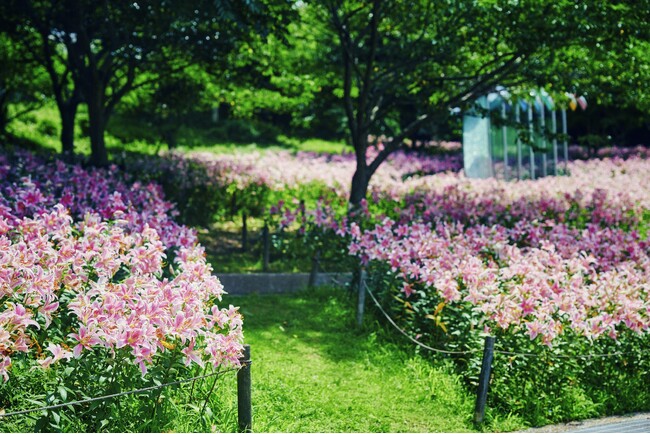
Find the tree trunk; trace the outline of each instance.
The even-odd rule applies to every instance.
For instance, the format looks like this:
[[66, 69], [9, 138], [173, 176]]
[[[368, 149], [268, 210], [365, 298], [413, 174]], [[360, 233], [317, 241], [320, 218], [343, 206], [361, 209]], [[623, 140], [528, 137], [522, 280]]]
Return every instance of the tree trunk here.
[[352, 180], [349, 200], [350, 204], [350, 210], [352, 213], [359, 208], [362, 200], [366, 198], [369, 182], [371, 175], [366, 158], [366, 154], [368, 147], [368, 137], [365, 131], [360, 132], [351, 136], [355, 150], [356, 160], [356, 168]]
[[177, 129], [174, 127], [170, 127], [169, 129], [165, 129], [161, 134], [163, 141], [168, 145], [168, 149], [171, 150], [175, 149], [177, 146]]
[[5, 101], [0, 100], [0, 137], [4, 136], [6, 134], [6, 130], [8, 123], [9, 114], [8, 113], [8, 104], [5, 103]]
[[365, 165], [358, 165], [353, 176], [349, 201], [351, 206], [351, 210], [355, 210], [359, 208], [362, 200], [366, 198], [369, 184], [369, 179], [367, 166]]
[[60, 104], [59, 109], [62, 127], [61, 132], [62, 155], [66, 161], [71, 161], [74, 154], [74, 130], [76, 114], [78, 106], [78, 102], [76, 99], [72, 99], [61, 105]]
[[104, 167], [108, 165], [108, 155], [104, 139], [105, 126], [108, 120], [104, 109], [104, 103], [103, 90], [100, 85], [95, 87], [87, 100], [89, 123], [89, 133], [91, 145], [91, 153], [90, 164], [100, 167]]

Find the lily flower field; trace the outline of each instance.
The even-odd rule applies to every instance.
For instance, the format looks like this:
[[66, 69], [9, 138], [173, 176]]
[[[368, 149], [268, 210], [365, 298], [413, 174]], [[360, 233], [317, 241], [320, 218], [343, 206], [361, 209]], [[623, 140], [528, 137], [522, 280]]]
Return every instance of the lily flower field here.
[[[0, 374], [8, 385], [15, 383], [13, 365], [26, 369], [50, 368], [79, 370], [88, 369], [101, 374], [107, 363], [118, 361], [136, 366], [143, 377], [150, 368], [172, 358], [180, 358], [185, 365], [238, 366], [243, 344], [242, 319], [236, 308], [218, 306], [224, 290], [205, 257], [193, 230], [173, 222], [174, 205], [164, 200], [160, 186], [135, 182], [112, 169], [91, 170], [22, 152], [0, 155], [0, 297], [2, 304], [0, 315]], [[87, 367], [83, 362], [99, 355], [101, 363], [94, 361]]]
[[[644, 147], [592, 160], [573, 160], [567, 166], [568, 175], [524, 181], [474, 180], [464, 177], [459, 153], [431, 155], [396, 152], [371, 180], [369, 195], [360, 212], [349, 214], [346, 192], [355, 167], [354, 155], [276, 152], [247, 154], [171, 153], [158, 157], [125, 156], [107, 169], [92, 169], [21, 151], [0, 153], [0, 300], [0, 374], [7, 383], [14, 381], [14, 370], [91, 369], [83, 359], [119, 360], [135, 368], [141, 378], [167, 364], [216, 369], [239, 366], [245, 326], [237, 307], [221, 305], [224, 289], [218, 280], [219, 264], [210, 264], [191, 224], [230, 219], [239, 214], [262, 218], [275, 234], [276, 246], [289, 243], [297, 255], [330, 257], [354, 271], [363, 266], [369, 287], [403, 330], [425, 345], [462, 354], [451, 358], [470, 391], [475, 386], [480, 360], [466, 356], [481, 351], [483, 336], [496, 335], [498, 348], [490, 404], [501, 412], [525, 414], [531, 424], [616, 412], [646, 410], [648, 393], [640, 386], [650, 380], [650, 367], [646, 353], [650, 323], [650, 245], [647, 240], [647, 225], [650, 218], [650, 161]], [[588, 410], [576, 416], [570, 408], [581, 402]], [[629, 384], [624, 396], [616, 395], [621, 383]]]

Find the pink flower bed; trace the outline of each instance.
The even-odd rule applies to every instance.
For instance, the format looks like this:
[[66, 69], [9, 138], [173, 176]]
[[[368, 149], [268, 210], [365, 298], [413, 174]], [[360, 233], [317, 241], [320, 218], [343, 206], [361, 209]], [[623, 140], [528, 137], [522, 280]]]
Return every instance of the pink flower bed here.
[[[397, 217], [372, 216], [378, 223], [364, 230], [357, 223], [349, 223], [344, 211], [322, 201], [316, 209], [306, 211], [307, 219], [324, 230], [350, 239], [349, 252], [368, 264], [385, 264], [403, 283], [401, 290], [405, 297], [431, 297], [447, 304], [461, 305], [467, 303], [479, 314], [487, 331], [496, 329], [522, 332], [549, 345], [567, 329], [593, 340], [605, 335], [615, 339], [622, 329], [646, 333], [650, 324], [650, 245], [638, 232], [650, 207], [650, 162], [643, 156], [572, 162], [569, 167], [571, 176], [550, 177], [532, 181], [505, 182], [493, 179], [473, 180], [465, 178], [462, 173], [445, 173], [410, 178], [403, 183], [376, 181], [373, 199], [390, 198], [403, 201], [406, 206], [385, 211]], [[282, 203], [273, 209], [281, 217], [280, 225], [285, 227], [301, 217], [302, 211]]]
[[[356, 165], [354, 154], [350, 153], [335, 155], [306, 152], [300, 152], [294, 155], [287, 151], [262, 153], [217, 155], [209, 153], [191, 153], [188, 158], [206, 167], [210, 178], [221, 185], [236, 184], [240, 189], [250, 184], [263, 184], [275, 189], [295, 188], [301, 184], [312, 182], [320, 182], [336, 190], [341, 196], [347, 196], [350, 184]], [[372, 180], [372, 186], [401, 184], [404, 178], [414, 174], [429, 174], [450, 171], [458, 171], [463, 166], [460, 155], [442, 157], [424, 156], [400, 151], [393, 154], [380, 168]], [[367, 153], [370, 161], [378, 152], [371, 148]]]
[[486, 329], [519, 330], [549, 345], [568, 328], [593, 340], [605, 334], [615, 339], [621, 327], [645, 333], [650, 325], [650, 246], [636, 231], [644, 211], [650, 208], [650, 161], [638, 157], [629, 160], [609, 159], [571, 163], [571, 176], [509, 183], [495, 180], [468, 180], [461, 175], [447, 174], [415, 179], [405, 190], [418, 192], [407, 197], [408, 206], [398, 221], [387, 219], [364, 232], [354, 222], [348, 231], [352, 238], [350, 253], [360, 256], [365, 262], [378, 261], [385, 264], [404, 282], [402, 292], [408, 298], [419, 288], [447, 303], [469, 303], [482, 315]]
[[241, 316], [233, 306], [224, 309], [217, 306], [224, 291], [218, 279], [214, 276], [193, 231], [174, 223], [174, 205], [164, 201], [159, 186], [131, 183], [114, 168], [107, 170], [86, 170], [79, 166], [69, 166], [59, 161], [45, 161], [25, 152], [10, 156], [0, 154], [0, 298], [0, 375], [8, 380], [12, 358], [21, 355], [33, 358], [44, 367], [63, 359], [81, 356], [97, 348], [107, 349], [112, 355], [121, 350], [146, 373], [148, 365], [154, 363], [158, 354], [173, 350], [181, 352], [187, 364], [237, 365], [243, 341]]

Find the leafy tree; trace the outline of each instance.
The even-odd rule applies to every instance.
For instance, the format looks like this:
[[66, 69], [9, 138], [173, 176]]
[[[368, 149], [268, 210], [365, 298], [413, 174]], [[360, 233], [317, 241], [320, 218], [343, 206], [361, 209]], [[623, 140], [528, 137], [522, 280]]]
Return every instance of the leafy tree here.
[[327, 44], [322, 44], [319, 38], [323, 32], [308, 14], [309, 10], [298, 6], [297, 11], [300, 15], [288, 25], [286, 34], [272, 34], [267, 37], [258, 36], [242, 43], [229, 56], [227, 74], [214, 74], [220, 85], [219, 101], [231, 107], [230, 112], [233, 117], [248, 119], [254, 118], [269, 122], [286, 130], [308, 130], [314, 118], [314, 107], [316, 100], [323, 97], [323, 88], [327, 86], [331, 74], [319, 65], [320, 53], [328, 48]]
[[[642, 37], [638, 33], [644, 26], [637, 26], [631, 30], [636, 34], [628, 40], [625, 46], [618, 49], [603, 49], [590, 53], [576, 49], [574, 68], [574, 90], [587, 97], [589, 103], [587, 110], [578, 112], [571, 116], [571, 131], [592, 148], [601, 145], [636, 145], [647, 141], [650, 130], [650, 88], [646, 85], [650, 80], [650, 34]], [[580, 61], [588, 56], [589, 62]]]
[[193, 115], [211, 108], [214, 104], [216, 92], [209, 76], [200, 65], [191, 65], [186, 68], [169, 75], [159, 77], [147, 86], [139, 88], [123, 99], [120, 105], [120, 113], [124, 116], [135, 118], [139, 124], [145, 125], [155, 133], [151, 135], [167, 143], [170, 149], [176, 146], [178, 132], [190, 119]]
[[[590, 53], [603, 47], [614, 49], [624, 46], [632, 35], [634, 26], [648, 26], [639, 22], [639, 10], [648, 10], [648, 1], [622, 1], [614, 3], [598, 1], [540, 0], [521, 1], [489, 0], [462, 1], [454, 0], [382, 1], [318, 0], [311, 3], [336, 39], [338, 50], [338, 70], [343, 83], [341, 100], [346, 112], [348, 133], [355, 150], [357, 163], [350, 194], [351, 206], [357, 206], [366, 195], [370, 178], [390, 153], [399, 148], [410, 134], [455, 107], [469, 105], [478, 97], [500, 85], [511, 87], [530, 85], [565, 87], [569, 76], [547, 65], [561, 65], [564, 72], [573, 68], [565, 62], [573, 47], [582, 47]], [[366, 150], [374, 142], [368, 137], [382, 135], [390, 137], [373, 161], [366, 161]], [[409, 103], [418, 109], [412, 119], [399, 120], [400, 108]]]
[[262, 2], [245, 0], [195, 0], [180, 2], [157, 0], [142, 2], [119, 2], [80, 0], [65, 0], [58, 2], [39, 0], [7, 0], [2, 11], [13, 17], [17, 31], [30, 37], [25, 39], [27, 50], [47, 52], [43, 59], [46, 63], [55, 57], [59, 57], [63, 66], [52, 83], [65, 82], [71, 98], [78, 94], [88, 106], [91, 164], [107, 165], [108, 157], [104, 141], [104, 130], [117, 104], [132, 90], [175, 73], [200, 60], [215, 62], [231, 49], [236, 41], [247, 37], [253, 33], [281, 27], [287, 20], [288, 3], [282, 0]]
[[6, 135], [6, 128], [11, 121], [41, 106], [46, 99], [43, 79], [44, 71], [22, 56], [15, 46], [15, 41], [11, 39], [5, 34], [0, 34], [0, 73], [0, 136]]

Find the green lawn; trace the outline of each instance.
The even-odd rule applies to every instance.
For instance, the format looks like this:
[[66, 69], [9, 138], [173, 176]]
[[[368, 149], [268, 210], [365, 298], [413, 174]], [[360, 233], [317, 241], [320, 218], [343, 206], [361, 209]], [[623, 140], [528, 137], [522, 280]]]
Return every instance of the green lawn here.
[[[275, 151], [283, 150], [292, 152], [305, 151], [336, 154], [352, 150], [342, 141], [332, 141], [315, 138], [297, 138], [279, 134], [274, 137], [260, 137], [259, 140], [234, 141], [211, 130], [224, 126], [217, 123], [206, 126], [185, 126], [179, 129], [177, 150], [182, 152], [201, 151], [223, 154]], [[124, 151], [146, 154], [154, 154], [162, 150], [167, 150], [168, 146], [161, 142], [155, 130], [126, 115], [115, 113], [105, 133], [105, 141], [109, 154], [117, 154]], [[31, 143], [34, 147], [56, 152], [61, 152], [60, 133], [60, 119], [58, 110], [54, 104], [50, 103], [15, 120], [8, 126], [8, 131], [19, 140], [25, 143]], [[79, 108], [75, 130], [75, 152], [82, 155], [90, 155], [90, 143], [87, 131], [87, 108], [82, 104]]]
[[[384, 330], [369, 316], [363, 330], [354, 328], [354, 300], [343, 289], [320, 289], [307, 291], [294, 295], [271, 295], [227, 296], [223, 302], [239, 305], [244, 316], [246, 342], [251, 345], [252, 363], [254, 432], [462, 432], [477, 431], [472, 422], [474, 400], [448, 366], [435, 366], [412, 351], [389, 330]], [[522, 425], [515, 419], [490, 416], [491, 423], [483, 429], [494, 431], [521, 429]], [[221, 389], [233, 388], [232, 383]]]

